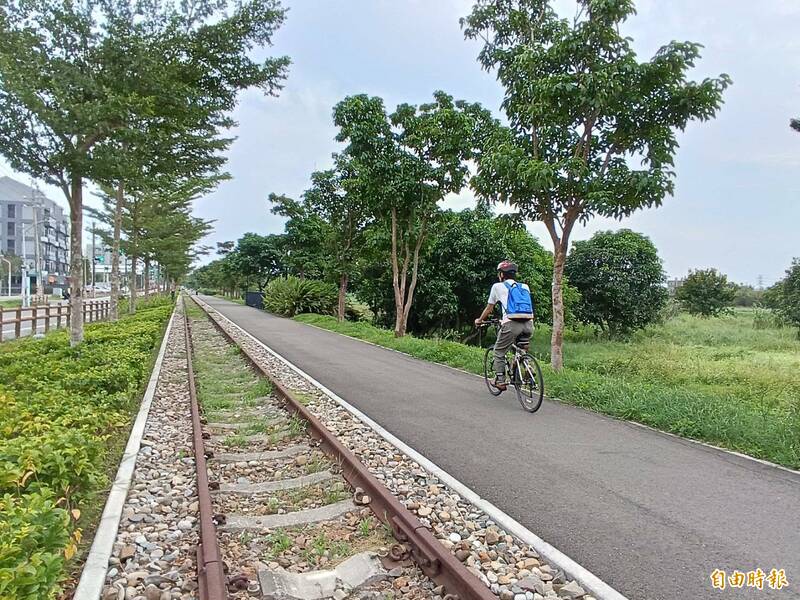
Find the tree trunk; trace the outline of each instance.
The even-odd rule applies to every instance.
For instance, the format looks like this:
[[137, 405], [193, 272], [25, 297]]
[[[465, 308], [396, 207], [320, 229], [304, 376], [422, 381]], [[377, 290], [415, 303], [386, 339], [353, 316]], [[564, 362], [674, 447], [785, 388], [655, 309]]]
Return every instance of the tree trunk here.
[[563, 344], [564, 322], [563, 291], [563, 276], [565, 257], [565, 253], [560, 245], [555, 248], [552, 287], [552, 313], [553, 323], [551, 339], [551, 365], [554, 370], [559, 371], [563, 369]]
[[150, 265], [150, 257], [144, 259], [144, 277], [143, 281], [144, 287], [144, 298], [146, 299], [149, 294], [150, 283], [149, 279]]
[[339, 322], [344, 321], [346, 316], [346, 296], [348, 284], [348, 274], [343, 272], [340, 278], [338, 301], [337, 317]]
[[137, 276], [136, 271], [138, 256], [137, 254], [138, 250], [137, 245], [138, 241], [137, 226], [137, 215], [138, 207], [134, 204], [131, 211], [131, 230], [129, 238], [131, 243], [131, 263], [129, 291], [130, 300], [129, 301], [129, 314], [134, 314], [136, 310], [137, 282]]
[[120, 181], [117, 186], [114, 219], [114, 224], [112, 246], [111, 281], [110, 318], [113, 322], [119, 319], [120, 279], [119, 262], [120, 246], [121, 224], [124, 199], [124, 192], [123, 183]]
[[129, 310], [129, 314], [134, 314], [136, 310], [137, 280], [136, 268], [137, 266], [138, 257], [136, 253], [135, 242], [132, 247], [131, 262], [130, 293]]
[[78, 175], [72, 175], [71, 179], [70, 202], [70, 224], [71, 228], [70, 237], [70, 307], [71, 311], [70, 324], [70, 345], [74, 347], [82, 342], [84, 333], [83, 322], [83, 263], [82, 240], [82, 177]]
[[395, 208], [392, 208], [391, 221], [391, 254], [392, 274], [393, 288], [395, 300], [395, 307], [396, 317], [394, 333], [395, 337], [403, 337], [405, 334], [405, 328], [403, 298], [400, 287], [400, 279], [397, 249], [398, 244], [397, 235], [398, 224], [397, 223], [397, 212]]

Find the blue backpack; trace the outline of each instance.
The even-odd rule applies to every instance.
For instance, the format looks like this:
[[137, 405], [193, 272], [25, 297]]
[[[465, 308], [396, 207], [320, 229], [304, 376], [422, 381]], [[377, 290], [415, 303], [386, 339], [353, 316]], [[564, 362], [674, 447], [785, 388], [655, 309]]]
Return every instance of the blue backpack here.
[[519, 284], [515, 282], [511, 284], [507, 282], [503, 282], [508, 291], [508, 295], [506, 311], [506, 315], [509, 319], [516, 320], [531, 320], [534, 316], [533, 304], [530, 292]]

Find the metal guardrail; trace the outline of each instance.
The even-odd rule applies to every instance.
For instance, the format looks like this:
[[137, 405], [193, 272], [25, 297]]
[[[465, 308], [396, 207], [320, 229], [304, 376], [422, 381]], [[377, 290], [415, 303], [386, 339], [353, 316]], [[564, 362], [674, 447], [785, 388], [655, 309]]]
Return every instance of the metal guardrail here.
[[380, 481], [371, 474], [366, 466], [346, 447], [286, 388], [261, 366], [251, 352], [238, 343], [222, 326], [214, 315], [210, 314], [201, 303], [195, 301], [225, 338], [238, 347], [255, 370], [271, 382], [277, 395], [286, 403], [288, 409], [308, 422], [311, 434], [319, 440], [322, 448], [341, 466], [344, 478], [355, 488], [359, 488], [370, 497], [369, 507], [378, 519], [391, 528], [393, 534], [400, 544], [392, 548], [390, 557], [395, 560], [411, 558], [426, 575], [446, 589], [445, 600], [496, 600], [496, 596], [454, 556], [440, 542]]

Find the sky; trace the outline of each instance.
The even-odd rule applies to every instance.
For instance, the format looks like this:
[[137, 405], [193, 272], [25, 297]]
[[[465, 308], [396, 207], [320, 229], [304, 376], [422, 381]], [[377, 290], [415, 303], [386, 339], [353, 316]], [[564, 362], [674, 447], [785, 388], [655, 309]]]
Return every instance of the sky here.
[[[794, 256], [800, 256], [800, 137], [787, 126], [790, 117], [800, 117], [800, 38], [796, 34], [800, 3], [795, 0], [670, 0], [637, 0], [638, 13], [622, 27], [642, 59], [648, 58], [663, 44], [673, 40], [691, 40], [704, 44], [703, 57], [690, 75], [696, 80], [726, 72], [733, 80], [716, 120], [692, 124], [680, 136], [676, 161], [676, 191], [660, 208], [644, 210], [622, 221], [596, 219], [574, 231], [572, 240], [587, 239], [596, 231], [626, 227], [648, 235], [658, 248], [669, 278], [685, 275], [689, 269], [715, 267], [737, 282], [768, 285], [780, 279]], [[214, 220], [214, 231], [204, 242], [235, 240], [248, 230], [263, 234], [282, 231], [282, 218], [271, 214], [266, 199], [270, 192], [298, 197], [308, 185], [311, 172], [331, 166], [331, 154], [339, 149], [331, 116], [332, 106], [347, 95], [362, 93], [381, 96], [390, 110], [400, 102], [423, 103], [439, 88], [460, 99], [481, 103], [499, 116], [503, 91], [493, 74], [482, 71], [476, 60], [480, 45], [464, 39], [458, 20], [470, 11], [470, 0], [283, 0], [290, 11], [268, 54], [290, 56], [292, 63], [284, 88], [277, 98], [250, 91], [243, 93], [234, 116], [238, 124], [227, 167], [233, 178], [196, 203], [195, 215]], [[470, 191], [447, 199], [444, 206], [457, 209], [475, 206]], [[574, 14], [574, 0], [556, 0], [556, 6], [565, 16]], [[529, 227], [547, 248], [551, 243], [541, 223]], [[58, 190], [42, 186], [51, 198], [64, 202]], [[7, 164], [0, 161], [0, 174], [13, 175]]]

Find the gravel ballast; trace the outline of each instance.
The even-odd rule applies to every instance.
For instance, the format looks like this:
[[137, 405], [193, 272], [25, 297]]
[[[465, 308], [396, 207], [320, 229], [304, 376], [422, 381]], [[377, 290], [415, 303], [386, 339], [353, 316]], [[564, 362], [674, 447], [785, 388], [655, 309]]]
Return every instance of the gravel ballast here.
[[[197, 591], [195, 554], [198, 541], [197, 518], [198, 505], [195, 482], [195, 466], [191, 448], [192, 433], [183, 328], [175, 325], [170, 331], [163, 363], [137, 459], [135, 471], [110, 560], [102, 595], [104, 600], [186, 600], [196, 597]], [[180, 307], [174, 323], [180, 324]]]
[[312, 413], [350, 449], [389, 490], [415, 514], [454, 555], [495, 594], [503, 600], [585, 599], [594, 600], [574, 581], [567, 579], [564, 573], [542, 560], [533, 548], [508, 534], [495, 524], [488, 515], [467, 501], [414, 461], [306, 379], [302, 377], [243, 332], [240, 328], [207, 305], [202, 305], [240, 345], [248, 350], [264, 369], [290, 389], [301, 393]]

